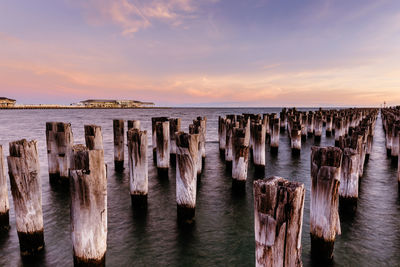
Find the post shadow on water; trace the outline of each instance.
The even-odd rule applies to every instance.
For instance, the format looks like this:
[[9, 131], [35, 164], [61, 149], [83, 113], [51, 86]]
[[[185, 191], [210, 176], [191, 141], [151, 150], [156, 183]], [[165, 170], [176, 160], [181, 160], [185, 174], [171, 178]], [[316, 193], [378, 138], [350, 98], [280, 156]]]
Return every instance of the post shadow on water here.
[[39, 253], [33, 256], [22, 256], [21, 254], [21, 265], [25, 267], [34, 267], [47, 266], [46, 261], [46, 243], [44, 247]]

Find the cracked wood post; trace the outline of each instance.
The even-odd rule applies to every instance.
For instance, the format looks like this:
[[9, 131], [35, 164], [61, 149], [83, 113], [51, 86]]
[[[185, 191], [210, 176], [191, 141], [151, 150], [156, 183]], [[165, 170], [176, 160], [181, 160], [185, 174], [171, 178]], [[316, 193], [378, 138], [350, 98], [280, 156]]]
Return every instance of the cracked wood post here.
[[332, 114], [328, 114], [326, 118], [326, 137], [330, 137], [332, 134], [333, 123], [333, 119]]
[[343, 118], [339, 117], [337, 117], [335, 121], [335, 146], [338, 146], [339, 144], [340, 138], [344, 137], [343, 130], [344, 132]]
[[113, 122], [113, 126], [114, 146], [114, 161], [115, 171], [120, 173], [123, 172], [124, 166], [124, 120], [120, 119], [114, 119]]
[[308, 137], [312, 137], [314, 134], [314, 113], [310, 112], [307, 116], [307, 135]]
[[4, 157], [2, 145], [0, 145], [0, 232], [3, 230], [8, 230], [9, 228], [9, 205], [8, 192], [6, 174], [5, 172]]
[[102, 137], [101, 127], [96, 125], [84, 125], [85, 139], [86, 146], [87, 146], [89, 150], [103, 150], [103, 135]]
[[158, 176], [161, 178], [168, 178], [168, 172], [170, 164], [170, 137], [169, 135], [170, 131], [169, 126], [169, 122], [168, 120], [166, 121], [160, 121], [156, 122], [156, 137], [157, 145], [156, 149], [157, 163], [156, 161], [157, 166]]
[[156, 128], [156, 123], [159, 121], [164, 122], [162, 121], [167, 121], [170, 119], [167, 117], [153, 117], [151, 118], [152, 122], [152, 140], [153, 156], [153, 160], [156, 165], [157, 159], [157, 155], [156, 151], [157, 145]]
[[307, 114], [302, 114], [300, 118], [301, 122], [300, 120], [301, 126], [301, 139], [302, 141], [306, 141], [307, 139], [307, 131], [308, 119]]
[[107, 181], [106, 166], [104, 162], [104, 150], [90, 150], [82, 145], [77, 145], [73, 147], [73, 163], [70, 170], [70, 198], [71, 236], [75, 266], [105, 266], [105, 258], [107, 243]]
[[321, 140], [323, 128], [323, 124], [322, 117], [320, 114], [318, 114], [315, 116], [314, 125], [314, 141], [316, 142], [320, 142]]
[[265, 144], [266, 132], [265, 125], [262, 123], [258, 123], [253, 126], [253, 132], [254, 130], [253, 139], [253, 161], [255, 169], [255, 175], [259, 175], [264, 177], [265, 171]]
[[131, 129], [136, 129], [140, 130], [141, 126], [140, 120], [129, 120], [127, 121], [128, 131]]
[[180, 131], [181, 127], [181, 119], [179, 118], [171, 118], [169, 119], [170, 137], [170, 159], [172, 164], [176, 163], [175, 162], [176, 156], [176, 133]]
[[229, 171], [233, 170], [232, 169], [232, 162], [233, 158], [232, 149], [233, 144], [232, 141], [233, 133], [233, 129], [234, 127], [238, 127], [239, 123], [231, 120], [232, 119], [227, 119], [226, 122], [226, 142], [225, 155], [226, 169]]
[[130, 179], [130, 191], [132, 206], [139, 209], [145, 209], [147, 206], [148, 184], [148, 173], [147, 150], [147, 146], [148, 142], [147, 135], [147, 131], [141, 131], [138, 129], [131, 128], [127, 133], [128, 143], [128, 160]]
[[193, 121], [193, 124], [200, 126], [200, 130], [201, 130], [199, 134], [200, 149], [202, 158], [202, 163], [204, 166], [206, 154], [206, 133], [207, 121], [207, 117], [197, 117], [197, 119]]
[[399, 152], [399, 143], [400, 127], [400, 123], [395, 123], [394, 125], [393, 123], [392, 137], [391, 156], [392, 160], [395, 162], [399, 161], [398, 160]]
[[280, 132], [284, 133], [286, 129], [287, 123], [287, 113], [286, 108], [283, 108], [281, 112], [280, 113]]
[[232, 140], [232, 152], [233, 156], [232, 167], [232, 185], [233, 189], [241, 191], [245, 189], [245, 184], [246, 184], [248, 168], [249, 152], [249, 146], [246, 142], [246, 129], [234, 127], [233, 129]]
[[302, 142], [302, 135], [301, 130], [298, 129], [298, 127], [294, 127], [291, 131], [291, 151], [293, 155], [300, 155]]
[[279, 143], [280, 125], [280, 118], [276, 118], [271, 121], [271, 132], [270, 149], [271, 153], [277, 153], [279, 148]]
[[42, 205], [42, 194], [39, 157], [37, 147], [37, 141], [33, 140], [28, 142], [26, 139], [21, 140], [9, 143], [8, 169], [16, 219], [16, 225], [20, 246], [21, 254], [24, 256], [36, 254], [44, 248], [44, 235]]
[[226, 138], [226, 118], [224, 117], [219, 116], [218, 123], [218, 128], [219, 144], [219, 148], [220, 156], [223, 158], [225, 158], [225, 154]]
[[357, 206], [358, 195], [359, 185], [359, 165], [360, 157], [359, 153], [355, 150], [351, 148], [344, 148], [342, 161], [341, 172], [340, 184], [339, 191], [339, 199], [340, 203], [339, 206], [341, 210], [346, 211], [354, 212]]
[[177, 148], [176, 171], [176, 190], [177, 212], [177, 219], [179, 224], [190, 224], [194, 222], [196, 202], [197, 178], [197, 165], [199, 154], [198, 148], [199, 146], [199, 134], [190, 134], [179, 132], [177, 135]]
[[339, 213], [338, 214], [339, 193], [339, 189], [341, 169], [342, 152], [340, 148], [334, 147], [312, 147], [311, 160], [311, 177], [312, 181], [311, 190], [310, 213], [310, 223], [311, 245], [312, 255], [319, 260], [328, 261], [333, 259], [334, 244], [336, 235], [341, 233]]
[[198, 181], [200, 181], [202, 173], [203, 168], [202, 167], [202, 154], [201, 147], [202, 147], [201, 143], [200, 139], [201, 140], [200, 136], [201, 128], [198, 124], [190, 124], [189, 127], [189, 134], [193, 135], [197, 134], [198, 152], [197, 160], [196, 164], [197, 176]]
[[292, 182], [280, 177], [272, 177], [267, 179], [259, 180], [254, 181], [254, 213], [255, 245], [256, 266], [302, 266], [301, 253], [302, 251], [301, 240], [305, 192], [304, 185], [296, 182]]
[[68, 179], [69, 174], [71, 151], [73, 144], [73, 136], [70, 123], [56, 122], [46, 122], [46, 138], [48, 161], [48, 167], [50, 182], [53, 184], [68, 184], [69, 178]]

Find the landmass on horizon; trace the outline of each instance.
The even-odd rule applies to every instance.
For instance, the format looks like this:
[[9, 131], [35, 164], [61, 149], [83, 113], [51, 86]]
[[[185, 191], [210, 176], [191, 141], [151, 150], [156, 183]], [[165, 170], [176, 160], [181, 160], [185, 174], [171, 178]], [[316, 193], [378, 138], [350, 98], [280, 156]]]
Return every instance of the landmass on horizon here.
[[82, 101], [75, 103], [71, 103], [70, 105], [50, 104], [16, 104], [16, 100], [5, 97], [0, 97], [0, 108], [3, 109], [54, 109], [61, 108], [59, 109], [70, 108], [72, 109], [77, 108], [112, 108], [110, 109], [119, 108], [146, 108], [153, 107], [156, 105], [152, 102], [145, 102], [134, 100], [119, 100], [97, 99], [90, 99]]

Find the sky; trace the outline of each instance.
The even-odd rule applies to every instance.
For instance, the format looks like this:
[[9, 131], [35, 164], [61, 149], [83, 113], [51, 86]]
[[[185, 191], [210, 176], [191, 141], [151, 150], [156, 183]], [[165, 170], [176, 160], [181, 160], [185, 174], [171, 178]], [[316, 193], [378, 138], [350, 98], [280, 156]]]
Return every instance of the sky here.
[[264, 107], [287, 106], [378, 106], [385, 101], [390, 105], [400, 104], [400, 0], [213, 0], [34, 0], [0, 0], [0, 96], [10, 97], [22, 104], [53, 103], [58, 104], [68, 104], [87, 99], [130, 99], [155, 102], [157, 106], [208, 106], [212, 107], [251, 106]]

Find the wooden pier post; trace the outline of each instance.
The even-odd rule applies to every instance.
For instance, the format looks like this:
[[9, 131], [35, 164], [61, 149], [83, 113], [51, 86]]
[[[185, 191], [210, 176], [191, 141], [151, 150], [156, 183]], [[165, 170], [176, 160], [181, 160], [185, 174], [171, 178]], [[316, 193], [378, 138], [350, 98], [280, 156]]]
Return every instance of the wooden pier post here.
[[171, 118], [169, 119], [170, 135], [170, 159], [173, 165], [175, 163], [176, 155], [176, 133], [180, 131], [181, 127], [181, 119], [179, 118]]
[[393, 124], [392, 137], [391, 156], [392, 160], [395, 162], [399, 161], [398, 160], [399, 152], [399, 146], [400, 124], [400, 120], [399, 123], [397, 123]]
[[283, 108], [281, 112], [280, 113], [280, 132], [284, 133], [286, 129], [287, 123], [287, 113], [286, 108]]
[[310, 112], [307, 117], [307, 135], [308, 137], [312, 137], [314, 134], [314, 114], [311, 112]]
[[265, 146], [266, 132], [265, 125], [261, 123], [260, 123], [253, 125], [253, 132], [254, 130], [253, 139], [253, 161], [255, 169], [255, 175], [264, 177], [265, 171]]
[[277, 153], [279, 148], [279, 144], [280, 124], [280, 118], [276, 118], [271, 121], [272, 122], [271, 129], [272, 129], [271, 134], [270, 149], [271, 153]]
[[169, 118], [167, 117], [153, 117], [152, 120], [152, 140], [153, 156], [153, 160], [155, 164], [157, 161], [157, 156], [156, 151], [157, 145], [156, 128], [156, 124], [159, 120], [160, 122], [169, 121]]
[[296, 182], [292, 182], [280, 177], [270, 177], [272, 178], [254, 181], [254, 223], [256, 247], [256, 266], [302, 266], [301, 253], [302, 252], [301, 239], [305, 192], [304, 185]]
[[200, 128], [199, 138], [201, 155], [202, 155], [202, 164], [204, 164], [206, 155], [206, 133], [207, 121], [207, 117], [197, 117], [197, 119], [193, 121], [193, 124], [198, 125]]
[[196, 168], [199, 154], [198, 147], [199, 134], [190, 134], [179, 132], [177, 135], [177, 148], [176, 171], [176, 190], [177, 212], [178, 224], [190, 224], [194, 222], [196, 202], [197, 180], [197, 170]]
[[307, 133], [308, 127], [307, 129], [308, 121], [308, 116], [305, 114], [301, 114], [300, 120], [301, 124], [301, 137], [302, 141], [306, 141], [307, 139]]
[[0, 232], [3, 230], [8, 230], [9, 228], [9, 205], [8, 192], [6, 174], [5, 172], [4, 157], [2, 145], [0, 145]]
[[157, 161], [157, 166], [158, 176], [161, 178], [168, 178], [168, 174], [170, 163], [170, 135], [169, 122], [168, 120], [166, 121], [157, 121], [156, 124], [156, 133], [157, 145], [156, 149]]
[[322, 116], [319, 114], [318, 113], [315, 117], [314, 126], [314, 141], [316, 142], [320, 142], [321, 140], [323, 128], [323, 123]]
[[339, 117], [337, 117], [335, 121], [335, 146], [337, 146], [339, 145], [340, 137], [341, 139], [344, 135], [344, 127], [343, 118]]
[[300, 155], [302, 142], [302, 135], [301, 130], [298, 129], [298, 127], [294, 127], [291, 131], [291, 150], [293, 155]]
[[343, 152], [343, 156], [341, 170], [341, 174], [339, 192], [339, 202], [340, 200], [339, 208], [343, 211], [349, 211], [354, 212], [357, 206], [358, 195], [359, 185], [359, 166], [360, 156], [357, 151], [351, 148], [344, 148]]
[[89, 150], [103, 150], [103, 138], [101, 130], [101, 127], [96, 125], [84, 125], [85, 137], [85, 143]]
[[42, 203], [42, 195], [39, 159], [36, 140], [28, 141], [24, 139], [9, 143], [9, 155], [7, 159], [11, 189], [14, 205], [16, 220], [16, 225], [20, 246], [21, 254], [24, 256], [34, 255], [43, 249], [44, 245]]
[[202, 156], [202, 152], [201, 147], [202, 149], [202, 144], [201, 144], [203, 141], [200, 136], [201, 134], [201, 128], [199, 124], [190, 124], [189, 127], [189, 134], [195, 136], [196, 134], [197, 138], [198, 148], [198, 153], [196, 165], [197, 175], [197, 180], [200, 181], [202, 173], [203, 167]]
[[145, 209], [147, 206], [148, 184], [148, 173], [147, 150], [147, 146], [148, 142], [147, 135], [147, 131], [141, 131], [138, 129], [132, 128], [127, 132], [128, 144], [128, 159], [130, 178], [130, 191], [132, 206], [139, 209]]
[[47, 146], [48, 164], [49, 176], [51, 184], [68, 184], [69, 178], [69, 174], [68, 173], [70, 165], [71, 150], [73, 145], [73, 136], [70, 123], [56, 122], [46, 122], [46, 140]]
[[341, 169], [342, 151], [336, 147], [312, 147], [311, 160], [311, 175], [312, 183], [311, 190], [310, 213], [311, 248], [313, 256], [320, 260], [332, 260], [333, 256], [334, 243], [336, 235], [341, 233], [340, 222], [338, 210], [339, 198], [339, 189]]
[[332, 114], [328, 114], [326, 118], [326, 137], [330, 137], [332, 135], [333, 123], [333, 118]]
[[70, 186], [71, 238], [72, 242], [75, 266], [105, 266], [105, 258], [107, 243], [107, 183], [106, 166], [104, 163], [104, 154], [103, 150], [88, 150], [84, 145], [77, 145], [73, 147], [73, 163], [70, 170]]
[[238, 127], [238, 122], [231, 121], [231, 119], [227, 119], [226, 122], [226, 139], [225, 156], [226, 168], [231, 171], [232, 169], [232, 162], [233, 158], [232, 149], [233, 144], [232, 143], [233, 133], [233, 129], [234, 127]]
[[220, 155], [224, 160], [225, 156], [226, 138], [226, 118], [224, 117], [219, 116], [218, 123], [218, 127], [219, 145], [219, 149]]
[[113, 122], [114, 143], [114, 161], [115, 171], [120, 173], [123, 172], [124, 168], [124, 120], [120, 119], [114, 119]]
[[127, 121], [128, 131], [131, 129], [136, 129], [140, 130], [141, 129], [141, 125], [140, 120], [129, 120]]
[[246, 143], [246, 129], [234, 127], [233, 129], [232, 140], [232, 152], [233, 156], [232, 169], [232, 185], [234, 190], [238, 189], [240, 191], [245, 189], [245, 185], [247, 177], [248, 164], [249, 154], [249, 147]]

